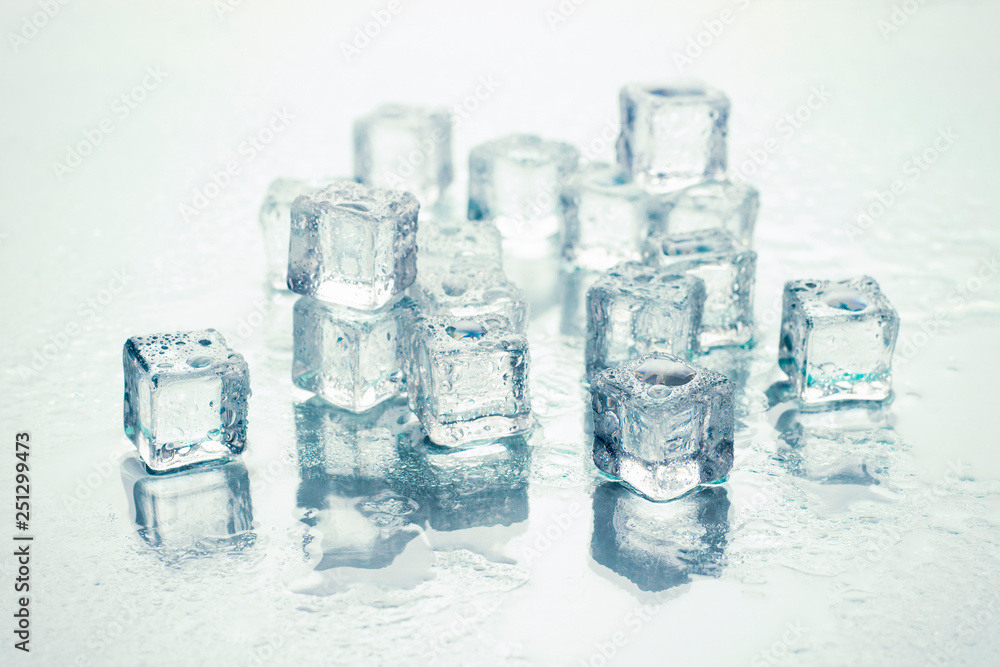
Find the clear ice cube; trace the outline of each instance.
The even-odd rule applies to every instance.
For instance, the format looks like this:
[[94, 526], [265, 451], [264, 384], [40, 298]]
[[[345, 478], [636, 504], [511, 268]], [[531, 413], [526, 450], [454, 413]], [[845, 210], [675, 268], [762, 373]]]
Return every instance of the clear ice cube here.
[[643, 251], [645, 263], [672, 272], [692, 275], [703, 279], [707, 288], [700, 339], [702, 349], [731, 345], [750, 345], [753, 337], [753, 298], [757, 255], [723, 230], [709, 230], [682, 235], [651, 235], [645, 243]]
[[503, 268], [502, 239], [495, 225], [487, 221], [461, 220], [448, 220], [425, 223], [422, 220], [417, 237], [419, 250], [417, 259], [418, 275], [429, 271], [443, 269], [449, 270], [453, 265], [460, 265], [488, 273], [502, 272]]
[[594, 428], [594, 461], [598, 468], [648, 498], [662, 502], [677, 497], [701, 484], [719, 481], [727, 475], [733, 464], [734, 415], [733, 404], [734, 386], [723, 376], [666, 353], [654, 353], [601, 372], [591, 382]]
[[360, 182], [373, 187], [404, 190], [414, 194], [423, 206], [428, 207], [437, 202], [453, 178], [451, 139], [452, 117], [448, 109], [431, 109], [393, 104], [387, 104], [356, 120], [353, 127], [355, 177]]
[[751, 247], [759, 206], [759, 192], [751, 186], [723, 181], [710, 181], [691, 186], [678, 191], [651, 197], [649, 204], [649, 226], [651, 233], [684, 234], [709, 230], [724, 230], [747, 247]]
[[727, 164], [726, 140], [730, 102], [723, 93], [699, 84], [677, 86], [657, 83], [634, 83], [625, 86], [620, 90], [621, 133], [618, 140], [618, 162], [634, 181], [650, 191], [666, 191], [708, 180], [723, 178]]
[[516, 331], [523, 332], [527, 325], [529, 307], [524, 293], [508, 281], [503, 271], [500, 235], [495, 226], [485, 221], [451, 221], [422, 225], [418, 237], [418, 278], [411, 293], [424, 314], [460, 318], [473, 318], [486, 315], [501, 315], [510, 320]]
[[808, 403], [854, 400], [885, 400], [891, 394], [891, 361], [899, 327], [899, 316], [872, 277], [862, 276], [844, 281], [812, 280], [787, 281], [784, 289], [781, 334], [779, 345], [779, 364], [788, 375], [799, 398]]
[[667, 352], [688, 360], [692, 359], [699, 353], [699, 338], [706, 295], [705, 282], [696, 276], [681, 275], [636, 263], [625, 263], [615, 267], [603, 275], [587, 293], [587, 336], [585, 356], [588, 380], [604, 369], [637, 358], [654, 351]]
[[246, 446], [247, 402], [250, 392], [248, 367], [243, 357], [228, 346], [223, 336], [213, 329], [157, 334], [129, 338], [122, 351], [125, 382], [124, 401], [124, 429], [148, 468], [157, 472], [177, 469], [201, 462], [226, 458], [241, 453]]
[[362, 412], [405, 391], [405, 333], [416, 315], [416, 306], [410, 298], [404, 297], [375, 311], [362, 311], [324, 302], [308, 297], [302, 297], [295, 303], [293, 319], [294, 352], [292, 378], [295, 385], [312, 392], [336, 406], [354, 412]]
[[208, 544], [223, 544], [248, 537], [253, 527], [253, 516], [248, 473], [241, 461], [233, 460], [208, 467], [193, 468], [168, 475], [150, 474], [135, 455], [126, 458], [121, 464], [120, 471], [130, 507], [130, 514], [142, 538], [153, 547], [188, 548]]
[[530, 397], [527, 383], [529, 359], [527, 338], [513, 331], [510, 321], [498, 316], [486, 316], [467, 320], [429, 317], [419, 319], [412, 332], [408, 385], [410, 404], [433, 442], [444, 447], [523, 433], [530, 428]]
[[582, 268], [605, 270], [620, 262], [639, 259], [640, 242], [648, 235], [647, 195], [622, 172], [618, 166], [602, 163], [591, 163], [582, 169], [563, 190], [560, 200], [561, 213], [562, 253], [567, 260]]
[[317, 191], [330, 184], [333, 180], [320, 181], [280, 178], [272, 182], [266, 193], [259, 212], [259, 220], [263, 231], [267, 264], [267, 282], [274, 290], [287, 290], [288, 258], [291, 229], [291, 207], [294, 200], [301, 195]]
[[515, 238], [521, 240], [542, 239], [555, 235], [559, 229], [559, 199], [561, 190], [576, 170], [579, 154], [575, 147], [567, 143], [543, 139], [535, 135], [513, 134], [473, 147], [469, 157], [469, 199], [468, 218], [475, 220], [493, 220], [505, 238]]
[[378, 189], [354, 183], [337, 183], [319, 191], [301, 196], [292, 204], [292, 228], [289, 252], [288, 285], [293, 292], [325, 301], [359, 309], [377, 309], [410, 286], [416, 277], [416, 235], [419, 204], [414, 196], [404, 191]]
[[592, 535], [591, 552], [595, 561], [632, 581], [641, 591], [658, 592], [689, 583], [693, 576], [719, 576], [722, 570], [728, 538], [730, 502], [725, 487], [707, 487], [671, 503], [651, 503], [617, 484], [603, 482], [593, 493], [594, 528]]

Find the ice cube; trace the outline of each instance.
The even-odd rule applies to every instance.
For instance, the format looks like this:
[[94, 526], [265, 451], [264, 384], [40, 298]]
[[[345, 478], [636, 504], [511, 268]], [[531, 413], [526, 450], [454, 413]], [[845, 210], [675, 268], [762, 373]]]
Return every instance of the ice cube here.
[[169, 475], [151, 475], [138, 458], [133, 455], [121, 462], [120, 471], [130, 507], [130, 514], [142, 538], [152, 546], [178, 548], [193, 547], [209, 543], [220, 544], [252, 537], [253, 517], [248, 474], [244, 465], [238, 460], [231, 460], [217, 465], [186, 470]]
[[298, 197], [292, 205], [292, 228], [289, 252], [288, 285], [293, 292], [337, 304], [360, 309], [377, 309], [410, 286], [416, 277], [416, 234], [419, 205], [413, 195], [402, 191], [377, 189], [354, 183], [337, 183], [321, 190]]
[[788, 375], [799, 398], [806, 403], [853, 400], [885, 400], [891, 394], [891, 361], [899, 327], [899, 316], [872, 277], [862, 276], [844, 281], [814, 280], [796, 280], [785, 283], [779, 355], [779, 364]]
[[413, 291], [414, 298], [418, 304], [422, 313], [456, 319], [472, 319], [495, 315], [502, 316], [509, 320], [514, 331], [522, 333], [527, 329], [529, 306], [524, 294], [520, 289], [508, 282], [502, 273], [487, 274], [459, 265], [448, 271], [429, 271], [421, 274]]
[[125, 382], [124, 403], [124, 428], [146, 465], [153, 471], [162, 472], [206, 461], [222, 459], [241, 453], [246, 446], [247, 399], [250, 395], [249, 372], [244, 358], [229, 347], [222, 335], [213, 329], [157, 334], [129, 338], [124, 346], [123, 361]]
[[418, 275], [429, 271], [443, 269], [450, 270], [452, 266], [459, 265], [487, 273], [501, 272], [503, 268], [502, 244], [500, 233], [494, 225], [487, 221], [459, 220], [448, 220], [426, 223], [421, 222], [417, 238], [419, 250], [417, 259]]
[[259, 212], [259, 220], [263, 231], [267, 264], [267, 282], [275, 290], [287, 290], [288, 260], [291, 226], [291, 207], [294, 200], [301, 195], [317, 191], [329, 185], [333, 180], [320, 181], [280, 178], [272, 182], [267, 191]]
[[481, 526], [508, 526], [528, 519], [528, 468], [530, 457], [528, 445], [521, 435], [473, 444], [467, 447], [455, 448], [436, 446], [426, 438], [414, 439], [400, 449], [402, 462], [396, 476], [404, 493], [417, 499], [426, 510], [430, 527], [440, 531], [452, 531]]
[[639, 259], [640, 242], [648, 235], [647, 195], [623, 173], [618, 166], [602, 163], [591, 163], [580, 171], [563, 190], [561, 195], [562, 253], [565, 258], [582, 268], [605, 270], [620, 262]]
[[414, 194], [423, 206], [429, 207], [439, 199], [452, 180], [451, 113], [446, 109], [432, 109], [394, 104], [387, 104], [356, 120], [353, 128], [355, 177], [360, 182], [373, 187], [404, 190]]
[[508, 281], [503, 271], [500, 235], [495, 226], [486, 221], [449, 221], [423, 225], [418, 235], [418, 278], [412, 292], [423, 314], [462, 318], [473, 318], [486, 315], [501, 315], [510, 319], [516, 331], [523, 332], [527, 326], [528, 314], [528, 303], [522, 291]]
[[594, 528], [592, 533], [591, 552], [595, 561], [632, 581], [642, 591], [658, 592], [689, 583], [692, 576], [719, 576], [722, 570], [729, 529], [728, 516], [730, 505], [725, 487], [708, 487], [670, 503], [652, 503], [631, 493], [618, 484], [603, 483], [593, 493]]
[[650, 197], [648, 226], [652, 233], [681, 234], [717, 229], [726, 231], [746, 247], [751, 247], [759, 206], [759, 192], [751, 186], [723, 181], [710, 181], [688, 187], [675, 192]]
[[295, 406], [297, 449], [301, 480], [297, 494], [297, 504], [301, 511], [300, 521], [311, 528], [305, 544], [307, 548], [319, 547], [317, 570], [345, 567], [372, 569], [387, 567], [420, 532], [423, 516], [418, 502], [395, 490], [391, 479], [400, 462], [397, 452], [397, 438], [407, 437], [418, 424], [403, 401], [389, 401], [362, 415], [345, 412], [315, 398]]
[[561, 190], [576, 170], [579, 154], [575, 147], [567, 143], [543, 139], [535, 135], [513, 134], [473, 147], [469, 157], [469, 201], [468, 218], [475, 220], [493, 220], [505, 238], [516, 238], [523, 241], [546, 238], [555, 235], [559, 228], [559, 199]]
[[734, 386], [723, 376], [666, 353], [654, 353], [603, 371], [591, 381], [594, 428], [594, 462], [601, 471], [620, 480], [645, 497], [658, 501], [671, 500], [702, 484], [722, 480], [732, 468], [734, 427], [733, 400]]
[[669, 85], [657, 83], [634, 83], [625, 86], [620, 90], [621, 132], [618, 141], [618, 162], [634, 181], [650, 191], [665, 191], [724, 176], [727, 164], [726, 139], [730, 101], [720, 92], [700, 84], [682, 85]]
[[510, 321], [497, 315], [467, 320], [429, 317], [419, 319], [412, 332], [408, 388], [411, 406], [433, 442], [443, 446], [453, 446], [481, 440], [525, 433], [530, 428], [530, 399], [527, 380], [529, 360], [527, 339], [513, 331]]
[[362, 311], [324, 302], [308, 297], [301, 297], [294, 307], [293, 326], [294, 349], [292, 379], [297, 386], [312, 392], [336, 406], [354, 412], [362, 412], [405, 391], [405, 333], [416, 315], [416, 306], [410, 298], [404, 297], [375, 311]]
[[646, 263], [671, 272], [688, 274], [701, 278], [706, 284], [706, 295], [700, 340], [702, 349], [731, 345], [750, 345], [753, 335], [753, 292], [756, 269], [756, 253], [746, 248], [724, 230], [708, 230], [682, 235], [653, 235], [645, 242], [643, 254]]
[[560, 297], [560, 333], [566, 336], [579, 337], [585, 337], [587, 325], [586, 295], [590, 289], [605, 272], [577, 268], [571, 264], [563, 263], [559, 273], [558, 290]]
[[586, 366], [588, 379], [605, 369], [637, 358], [654, 351], [667, 352], [688, 360], [693, 359], [699, 352], [699, 338], [706, 295], [705, 283], [698, 277], [674, 273], [636, 263], [625, 263], [612, 268], [600, 278], [587, 294], [587, 319]]

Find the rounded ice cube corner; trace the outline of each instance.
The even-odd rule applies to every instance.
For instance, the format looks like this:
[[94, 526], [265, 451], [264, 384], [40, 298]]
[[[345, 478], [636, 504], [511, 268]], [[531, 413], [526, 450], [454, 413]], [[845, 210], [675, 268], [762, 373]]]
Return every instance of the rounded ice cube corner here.
[[868, 275], [840, 281], [809, 279], [787, 281], [784, 288], [778, 359], [779, 366], [786, 374], [800, 403], [813, 405], [859, 401], [885, 401], [891, 398], [891, 362], [899, 328], [899, 315], [882, 292], [876, 280]]
[[593, 458], [597, 468], [649, 500], [666, 501], [682, 496], [700, 485], [722, 481], [731, 470], [734, 458], [734, 385], [723, 375], [670, 354], [655, 352], [597, 373], [590, 385], [594, 424]]
[[222, 335], [213, 329], [151, 334], [128, 338], [123, 349], [124, 391], [124, 432], [136, 448], [143, 462], [151, 472], [158, 473], [178, 470], [198, 464], [227, 459], [241, 453], [246, 448], [247, 400], [251, 393], [248, 366], [243, 356], [230, 348]]

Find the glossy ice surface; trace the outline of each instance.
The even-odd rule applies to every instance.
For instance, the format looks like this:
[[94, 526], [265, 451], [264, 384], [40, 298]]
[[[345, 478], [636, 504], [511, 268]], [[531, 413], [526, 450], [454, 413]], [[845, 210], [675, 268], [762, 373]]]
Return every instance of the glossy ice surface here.
[[617, 145], [619, 165], [639, 184], [653, 191], [666, 191], [723, 176], [727, 166], [727, 138], [730, 102], [724, 94], [700, 83], [680, 84], [662, 82], [658, 83], [633, 83], [623, 86], [619, 94], [620, 104], [621, 132]]
[[719, 228], [685, 234], [651, 235], [643, 246], [644, 261], [660, 271], [682, 273], [704, 280], [706, 292], [700, 339], [702, 348], [748, 344], [753, 338], [753, 310], [757, 255], [755, 251], [748, 249], [729, 233]]
[[596, 466], [609, 475], [622, 481], [645, 497], [658, 501], [671, 500], [702, 484], [723, 480], [732, 467], [734, 422], [733, 396], [734, 386], [726, 377], [711, 370], [693, 365], [684, 359], [660, 352], [655, 352], [602, 371], [590, 383], [594, 425], [594, 459]]
[[868, 275], [839, 281], [813, 280], [797, 280], [786, 283], [784, 291], [781, 336], [779, 348], [779, 365], [786, 371], [800, 398], [811, 403], [842, 400], [883, 400], [890, 396], [892, 356], [899, 328], [899, 316], [874, 279]]
[[294, 292], [339, 305], [370, 310], [383, 306], [412, 284], [416, 274], [416, 236], [419, 202], [408, 192], [370, 187], [356, 183], [338, 182], [321, 190], [300, 196], [293, 202], [291, 211], [292, 227], [288, 261], [288, 286]]
[[505, 237], [525, 241], [541, 242], [559, 231], [559, 200], [562, 189], [572, 177], [577, 167], [580, 151], [573, 145], [528, 134], [512, 134], [477, 145], [469, 152], [469, 165], [468, 218], [475, 220], [493, 220]]
[[408, 386], [411, 407], [419, 417], [430, 439], [438, 445], [453, 446], [488, 438], [524, 434], [530, 427], [530, 392], [528, 386], [530, 357], [526, 338], [513, 329], [510, 321], [500, 316], [486, 315], [468, 319], [422, 316], [411, 329]]
[[404, 190], [413, 193], [423, 206], [430, 206], [438, 200], [453, 178], [452, 157], [452, 115], [445, 109], [428, 109], [397, 104], [385, 104], [356, 120], [353, 127], [354, 161], [354, 174], [359, 182], [375, 187]]
[[[6, 40], [0, 239], [4, 316], [0, 318], [0, 413], [8, 459], [0, 467], [5, 545], [12, 535], [13, 433], [29, 431], [32, 445], [32, 654], [19, 657], [7, 636], [0, 648], [2, 665], [480, 665], [763, 665], [770, 667], [869, 665], [1000, 665], [996, 610], [1000, 608], [1000, 457], [994, 421], [1000, 320], [1000, 168], [996, 96], [999, 8], [992, 2], [927, 2], [896, 27], [891, 2], [585, 3], [552, 28], [547, 13], [561, 4], [509, 0], [488, 13], [489, 30], [454, 30], [454, 25], [483, 25], [483, 4], [421, 0], [404, 8], [350, 63], [339, 50], [384, 4], [232, 2], [220, 18], [213, 3], [68, 3], [15, 54]], [[264, 283], [265, 253], [255, 216], [273, 178], [350, 173], [352, 120], [387, 99], [439, 104], [471, 103], [456, 114], [454, 208], [465, 216], [464, 157], [472, 146], [515, 129], [572, 141], [604, 162], [612, 160], [618, 91], [625, 80], [672, 75], [682, 51], [725, 6], [736, 18], [685, 70], [730, 96], [730, 177], [743, 175], [760, 191], [754, 349], [720, 348], [698, 362], [736, 377], [734, 467], [727, 482], [667, 503], [649, 504], [601, 476], [592, 462], [589, 396], [584, 387], [583, 335], [559, 338], [560, 299], [534, 310], [529, 326], [533, 429], [523, 463], [500, 452], [449, 463], [471, 487], [452, 496], [435, 464], [407, 466], [405, 497], [421, 506], [408, 514], [403, 503], [360, 507], [351, 497], [328, 513], [351, 522], [308, 525], [315, 500], [348, 496], [336, 474], [363, 481], [395, 463], [393, 425], [406, 411], [358, 427], [368, 459], [339, 464], [340, 428], [333, 418], [297, 418], [301, 399], [291, 379], [292, 298], [271, 295]], [[215, 326], [252, 367], [246, 471], [253, 518], [247, 536], [231, 543], [151, 546], [134, 523], [118, 466], [135, 451], [122, 432], [121, 345], [129, 335]], [[806, 410], [789, 394], [777, 361], [783, 285], [796, 277], [834, 278], [874, 275], [901, 317], [892, 371], [895, 400], [877, 410]], [[167, 76], [61, 181], [51, 169], [141, 79], [146, 65], [159, 65]], [[218, 535], [229, 492], [203, 495], [198, 483], [188, 491], [151, 489], [164, 507]], [[190, 221], [176, 209], [230, 160], [242, 160], [240, 173]], [[239, 144], [265, 129], [275, 104], [295, 117], [248, 162]], [[392, 552], [415, 532], [387, 567], [323, 566], [351, 550]], [[42, 10], [36, 1], [2, 3], [5, 35]], [[14, 557], [0, 556], [2, 614], [13, 614]], [[882, 214], [858, 220], [897, 179], [907, 187]], [[931, 165], [922, 156], [950, 126], [957, 138]], [[490, 97], [474, 98], [480, 76], [500, 83]], [[776, 149], [759, 168], [752, 158], [767, 145]], [[445, 518], [464, 496], [472, 509]], [[550, 264], [535, 269], [541, 286]]]
[[213, 329], [195, 331], [162, 333], [131, 337], [126, 341], [123, 352], [124, 386], [124, 427], [126, 435], [136, 447], [142, 459], [150, 469], [161, 472], [240, 454], [247, 445], [247, 400], [251, 392], [248, 366], [242, 355], [232, 350], [222, 335]]
[[601, 276], [587, 294], [586, 366], [589, 379], [605, 368], [634, 359], [654, 351], [668, 352], [686, 359], [696, 356], [700, 349], [699, 338], [706, 295], [705, 282], [698, 277], [676, 273], [636, 263], [625, 263], [612, 268]]
[[299, 387], [317, 394], [334, 405], [353, 412], [360, 412], [405, 392], [406, 380], [404, 348], [408, 330], [416, 316], [416, 306], [410, 298], [403, 297], [375, 311], [362, 311], [326, 303], [310, 297], [301, 297], [294, 306], [293, 327], [294, 357], [291, 370], [293, 382]]

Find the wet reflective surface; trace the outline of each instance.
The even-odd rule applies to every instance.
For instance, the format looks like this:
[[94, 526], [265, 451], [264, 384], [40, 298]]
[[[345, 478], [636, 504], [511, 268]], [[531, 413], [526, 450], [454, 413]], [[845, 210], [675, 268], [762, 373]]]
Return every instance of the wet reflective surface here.
[[[257, 212], [272, 179], [350, 172], [350, 120], [386, 99], [452, 104], [474, 95], [480, 76], [501, 84], [455, 127], [456, 182], [448, 191], [453, 211], [465, 212], [464, 157], [471, 146], [517, 128], [574, 141], [603, 160], [612, 160], [618, 88], [624, 81], [675, 72], [672, 56], [712, 18], [703, 6], [647, 3], [586, 3], [552, 30], [538, 3], [512, 2], [490, 15], [490, 31], [445, 31], [441, 15], [481, 22], [480, 7], [431, 2], [407, 8], [349, 64], [338, 47], [376, 6], [295, 11], [245, 2], [220, 18], [209, 6], [114, 13], [65, 5], [36, 38], [0, 64], [10, 84], [0, 266], [6, 288], [0, 328], [0, 415], [9, 433], [31, 432], [34, 617], [33, 660], [39, 664], [364, 664], [519, 665], [744, 664], [1000, 664], [1000, 460], [995, 424], [1000, 292], [995, 85], [996, 5], [982, 2], [926, 3], [886, 38], [877, 26], [893, 12], [890, 4], [751, 3], [689, 70], [731, 97], [730, 170], [761, 190], [753, 350], [715, 350], [700, 361], [736, 382], [736, 461], [727, 482], [662, 505], [645, 505], [598, 474], [591, 458], [589, 397], [584, 386], [580, 304], [591, 275], [562, 275], [548, 248], [504, 258], [505, 270], [532, 298], [530, 385], [536, 427], [524, 440], [459, 455], [426, 447], [399, 405], [356, 420], [309, 401], [290, 382], [292, 298], [267, 291]], [[132, 448], [122, 433], [121, 345], [131, 334], [215, 326], [251, 366], [248, 447], [238, 466], [155, 477], [126, 469]], [[842, 279], [867, 274], [875, 277], [901, 316], [892, 402], [878, 410], [806, 410], [791, 400], [777, 363], [781, 288], [788, 278]], [[145, 66], [161, 66], [167, 76], [76, 169], [59, 179], [51, 170], [123, 94], [141, 82]], [[295, 116], [250, 158], [238, 148], [269, 126], [273, 106]], [[232, 159], [242, 169], [215, 196], [191, 203]], [[118, 40], [95, 42], [94, 16], [115, 24]], [[872, 207], [897, 179], [906, 187], [879, 216]], [[5, 18], [13, 30], [38, 8], [14, 3]], [[13, 489], [13, 465], [0, 465], [0, 489]], [[456, 60], [454, 53], [497, 53], [499, 58]], [[903, 169], [916, 155], [923, 165], [915, 181]], [[10, 583], [13, 560], [0, 557], [0, 575]], [[428, 70], [444, 74], [428, 89]]]

